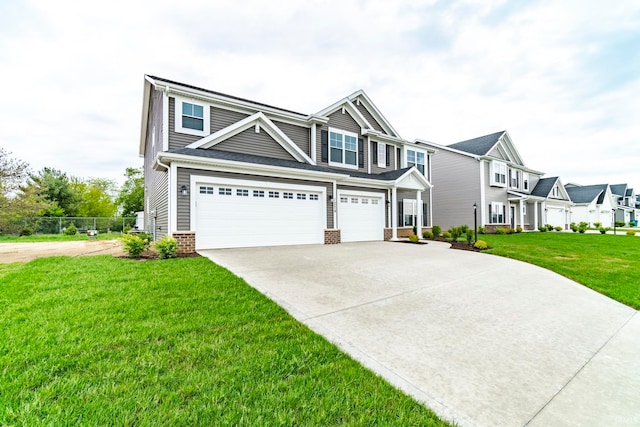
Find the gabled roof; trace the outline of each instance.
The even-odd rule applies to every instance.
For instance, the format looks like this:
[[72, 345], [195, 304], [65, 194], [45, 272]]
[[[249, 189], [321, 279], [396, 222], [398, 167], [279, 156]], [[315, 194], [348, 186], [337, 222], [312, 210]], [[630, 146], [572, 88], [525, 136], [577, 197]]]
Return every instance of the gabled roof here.
[[581, 204], [587, 204], [592, 202], [597, 199], [597, 204], [602, 204], [606, 193], [607, 184], [600, 184], [596, 185], [582, 186], [570, 187], [566, 189], [571, 199], [574, 203]]
[[620, 184], [610, 185], [611, 190], [612, 194], [620, 196], [625, 196], [625, 195], [627, 191], [627, 185], [626, 183], [624, 184]]
[[550, 177], [546, 178], [543, 178], [538, 181], [534, 189], [532, 190], [531, 195], [540, 197], [547, 198], [559, 178], [557, 177]]
[[630, 197], [632, 196], [634, 191], [633, 192], [633, 188], [627, 188], [625, 195], [626, 197]]
[[232, 137], [233, 136], [250, 128], [254, 127], [256, 131], [263, 130], [275, 140], [285, 150], [300, 162], [313, 163], [313, 161], [283, 132], [266, 116], [261, 112], [256, 113], [188, 145], [187, 148], [209, 148]]
[[393, 127], [387, 119], [383, 115], [363, 90], [361, 89], [348, 96], [347, 98], [353, 102], [362, 102], [367, 110], [380, 125], [387, 134], [394, 137], [401, 138], [397, 131]]
[[463, 141], [448, 145], [447, 147], [477, 155], [483, 156], [488, 154], [493, 148], [499, 140], [500, 138], [506, 131], [501, 131], [495, 133]]
[[366, 129], [375, 130], [371, 124], [348, 98], [344, 98], [316, 113], [316, 116], [327, 116], [341, 109], [347, 111], [363, 130]]

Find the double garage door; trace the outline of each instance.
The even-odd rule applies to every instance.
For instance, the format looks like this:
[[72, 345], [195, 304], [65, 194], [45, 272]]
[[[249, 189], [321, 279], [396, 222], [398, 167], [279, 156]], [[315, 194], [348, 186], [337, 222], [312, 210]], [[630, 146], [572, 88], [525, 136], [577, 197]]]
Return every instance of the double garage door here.
[[326, 226], [326, 191], [324, 187], [290, 185], [267, 182], [222, 179], [211, 181], [196, 181], [195, 206], [192, 206], [192, 221], [196, 226], [196, 249], [266, 246], [306, 244], [320, 244], [324, 242], [324, 230]]
[[[327, 220], [326, 188], [318, 186], [307, 186], [245, 180], [206, 179], [194, 180], [195, 194], [191, 220], [196, 232], [196, 249], [312, 244], [323, 244]], [[384, 226], [384, 197], [379, 193], [345, 191], [337, 190], [337, 218], [343, 242], [383, 240]]]

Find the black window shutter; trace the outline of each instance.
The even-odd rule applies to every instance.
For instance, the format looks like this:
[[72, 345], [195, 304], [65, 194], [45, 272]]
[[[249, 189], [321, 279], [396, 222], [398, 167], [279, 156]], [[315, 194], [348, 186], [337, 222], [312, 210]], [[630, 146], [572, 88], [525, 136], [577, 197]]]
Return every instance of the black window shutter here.
[[400, 169], [401, 167], [401, 149], [399, 148], [397, 148], [396, 152], [397, 156], [396, 159], [397, 169]]
[[404, 225], [403, 205], [403, 201], [399, 201], [398, 204], [398, 226], [403, 227]]
[[326, 130], [321, 130], [321, 161], [324, 162], [328, 162], [328, 131]]
[[391, 145], [387, 145], [386, 148], [386, 166], [390, 166], [391, 158], [392, 147]]
[[378, 163], [378, 143], [374, 141], [373, 143], [372, 141], [372, 162], [374, 165]]
[[362, 138], [358, 138], [358, 160], [359, 168], [364, 168], [364, 142]]
[[505, 223], [507, 222], [506, 219], [506, 207], [507, 206], [503, 205], [503, 221], [501, 222]]
[[489, 223], [493, 223], [492, 214], [492, 205], [490, 204], [488, 205], [489, 209]]

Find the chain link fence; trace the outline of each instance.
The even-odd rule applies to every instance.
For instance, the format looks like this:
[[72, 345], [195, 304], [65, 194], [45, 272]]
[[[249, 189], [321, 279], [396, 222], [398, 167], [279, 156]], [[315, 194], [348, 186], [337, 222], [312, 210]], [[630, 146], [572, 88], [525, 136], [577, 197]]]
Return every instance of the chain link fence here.
[[31, 217], [15, 219], [0, 223], [0, 234], [42, 234], [62, 234], [66, 228], [73, 224], [81, 233], [91, 230], [96, 230], [100, 233], [119, 232], [133, 228], [136, 222], [136, 216], [131, 217]]

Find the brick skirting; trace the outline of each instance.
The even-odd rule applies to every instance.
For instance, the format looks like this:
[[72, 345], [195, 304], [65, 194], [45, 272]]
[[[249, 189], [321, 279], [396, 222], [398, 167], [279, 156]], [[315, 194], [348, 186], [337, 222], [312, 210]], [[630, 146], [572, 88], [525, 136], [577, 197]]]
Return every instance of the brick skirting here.
[[190, 254], [196, 252], [195, 247], [195, 232], [189, 231], [181, 231], [177, 232], [174, 232], [172, 236], [176, 239], [177, 245], [177, 254]]
[[340, 229], [325, 229], [324, 234], [324, 244], [337, 244], [341, 242], [341, 236]]
[[392, 228], [385, 228], [384, 231], [384, 241], [388, 241], [392, 239]]

